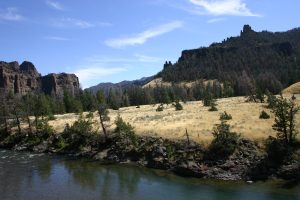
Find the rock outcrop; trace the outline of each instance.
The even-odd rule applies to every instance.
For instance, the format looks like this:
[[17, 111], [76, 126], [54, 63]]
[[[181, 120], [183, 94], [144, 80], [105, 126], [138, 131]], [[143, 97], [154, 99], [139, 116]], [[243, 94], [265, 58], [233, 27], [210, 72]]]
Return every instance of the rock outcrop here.
[[65, 89], [74, 95], [78, 92], [80, 87], [78, 78], [76, 75], [63, 73], [59, 74], [50, 74], [45, 76], [41, 76], [38, 72], [35, 67], [31, 62], [25, 61], [20, 66], [18, 62], [12, 62], [8, 63], [0, 61], [0, 89], [5, 92], [12, 92], [15, 94], [24, 95], [30, 92], [40, 92], [42, 91], [50, 95], [55, 95], [61, 97]]
[[42, 90], [47, 94], [62, 96], [65, 90], [69, 91], [72, 95], [74, 95], [78, 92], [80, 85], [79, 87], [79, 82], [78, 77], [74, 74], [68, 74], [64, 73], [58, 74], [53, 74], [53, 73], [42, 77]]

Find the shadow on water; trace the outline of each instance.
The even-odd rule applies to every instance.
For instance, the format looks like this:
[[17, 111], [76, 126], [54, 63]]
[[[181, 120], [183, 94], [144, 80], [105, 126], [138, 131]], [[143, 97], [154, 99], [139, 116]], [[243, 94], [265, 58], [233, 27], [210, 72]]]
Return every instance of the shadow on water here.
[[23, 199], [85, 199], [99, 199], [104, 200], [123, 199], [127, 200], [144, 199], [150, 200], [169, 199], [177, 200], [186, 199], [241, 199], [246, 200], [250, 199], [283, 200], [293, 200], [300, 199], [300, 189], [298, 181], [282, 182], [260, 182], [253, 184], [246, 184], [242, 182], [230, 182], [206, 180], [202, 180], [194, 178], [185, 178], [179, 177], [165, 171], [147, 169], [140, 167], [121, 165], [102, 165], [97, 162], [84, 159], [75, 159], [43, 155], [23, 153], [18, 153], [9, 151], [3, 152], [0, 149], [0, 199], [6, 200]]

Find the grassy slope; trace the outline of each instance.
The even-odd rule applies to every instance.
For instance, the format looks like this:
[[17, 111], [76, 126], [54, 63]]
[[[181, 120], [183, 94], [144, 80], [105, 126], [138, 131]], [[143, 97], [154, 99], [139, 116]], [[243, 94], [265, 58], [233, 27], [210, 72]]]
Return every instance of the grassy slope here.
[[[242, 134], [242, 136], [255, 140], [259, 140], [264, 139], [271, 135], [275, 136], [276, 133], [272, 130], [272, 125], [274, 122], [274, 116], [269, 110], [265, 108], [265, 104], [245, 102], [245, 97], [236, 97], [232, 98], [218, 99], [217, 104], [218, 112], [208, 112], [208, 107], [203, 107], [202, 102], [190, 102], [183, 104], [184, 110], [180, 111], [176, 111], [170, 104], [163, 112], [157, 112], [155, 111], [158, 105], [146, 105], [139, 108], [131, 107], [122, 108], [118, 111], [110, 110], [111, 125], [110, 129], [114, 128], [114, 120], [119, 113], [123, 119], [134, 126], [137, 134], [142, 135], [146, 135], [157, 136], [167, 138], [184, 139], [185, 129], [187, 129], [192, 139], [196, 141], [206, 143], [212, 139], [211, 131], [212, 132], [214, 124], [219, 123], [219, 113], [226, 111], [232, 115], [233, 119], [229, 121], [234, 131]], [[73, 123], [77, 118], [77, 116], [73, 114], [68, 114], [64, 115], [58, 115], [57, 120], [49, 122], [58, 131], [62, 131], [66, 123]], [[262, 110], [267, 111], [271, 116], [271, 118], [266, 120], [259, 119], [259, 115]], [[297, 115], [297, 129], [300, 130], [300, 112]], [[296, 95], [298, 104], [300, 104], [300, 95]], [[98, 119], [95, 113], [95, 121], [98, 121]]]

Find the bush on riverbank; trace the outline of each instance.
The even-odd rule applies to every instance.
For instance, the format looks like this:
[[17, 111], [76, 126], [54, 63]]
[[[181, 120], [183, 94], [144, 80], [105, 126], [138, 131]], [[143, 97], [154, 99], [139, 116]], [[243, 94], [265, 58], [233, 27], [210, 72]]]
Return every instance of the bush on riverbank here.
[[116, 126], [115, 131], [118, 135], [120, 140], [125, 141], [125, 143], [130, 144], [137, 145], [137, 137], [134, 131], [134, 127], [128, 123], [126, 123], [119, 115], [115, 121]]
[[93, 122], [89, 119], [84, 119], [81, 115], [80, 118], [71, 126], [67, 124], [62, 134], [58, 138], [55, 144], [60, 148], [62, 149], [73, 150], [79, 150], [83, 147], [90, 145], [91, 145], [93, 139], [96, 135], [96, 131], [93, 130]]
[[208, 149], [208, 156], [210, 159], [217, 160], [222, 159], [220, 160], [225, 160], [234, 152], [236, 148], [240, 137], [241, 136], [234, 132], [230, 132], [230, 125], [226, 123], [226, 121], [225, 120], [221, 120], [221, 124], [217, 124], [212, 134], [213, 134], [214, 138]]

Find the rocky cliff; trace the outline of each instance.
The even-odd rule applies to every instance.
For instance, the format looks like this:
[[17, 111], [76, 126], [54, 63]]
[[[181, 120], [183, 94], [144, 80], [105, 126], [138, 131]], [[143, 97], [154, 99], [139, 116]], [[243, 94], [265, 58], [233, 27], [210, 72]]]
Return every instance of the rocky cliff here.
[[53, 73], [42, 77], [42, 91], [43, 91], [47, 94], [54, 94], [62, 97], [65, 90], [69, 91], [72, 95], [74, 95], [78, 92], [80, 87], [78, 77], [74, 74], [68, 74], [64, 73], [58, 74], [53, 74]]
[[68, 74], [64, 73], [60, 74], [49, 74], [45, 76], [41, 76], [38, 72], [35, 67], [31, 62], [25, 61], [20, 66], [18, 62], [12, 62], [8, 63], [1, 61], [0, 64], [0, 89], [1, 89], [7, 92], [11, 91], [15, 94], [25, 95], [29, 92], [45, 92], [46, 94], [59, 96], [60, 98], [63, 94], [64, 90], [68, 91], [73, 95], [77, 93], [80, 89], [79, 85], [79, 81], [77, 76], [73, 74]]

